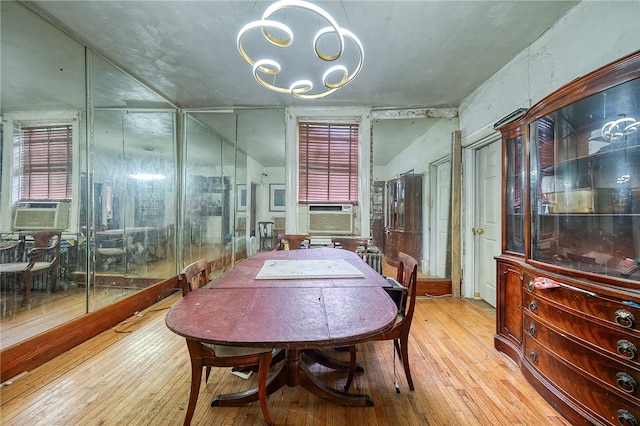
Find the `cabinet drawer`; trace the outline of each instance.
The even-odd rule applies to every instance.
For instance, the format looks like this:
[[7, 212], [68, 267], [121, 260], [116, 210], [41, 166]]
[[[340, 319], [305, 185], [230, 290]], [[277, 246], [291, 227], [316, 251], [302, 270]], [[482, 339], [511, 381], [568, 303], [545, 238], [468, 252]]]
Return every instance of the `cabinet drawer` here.
[[[578, 290], [574, 290], [566, 287], [560, 287], [545, 289], [536, 289], [533, 285], [533, 280], [529, 280], [526, 284], [527, 290], [543, 298], [554, 302], [596, 319], [610, 323], [615, 326], [640, 332], [640, 308], [618, 301], [602, 297]], [[637, 300], [629, 302], [639, 303]]]
[[623, 392], [636, 399], [636, 403], [640, 406], [640, 366], [627, 363], [605, 356], [570, 339], [557, 332], [529, 314], [525, 312], [525, 329], [529, 337], [553, 352], [559, 357], [592, 377], [593, 380]]
[[620, 327], [611, 326], [593, 322], [589, 322], [569, 311], [564, 310], [557, 306], [551, 304], [546, 300], [539, 297], [535, 294], [525, 291], [524, 302], [525, 310], [529, 316], [542, 319], [563, 332], [571, 335], [588, 345], [599, 348], [611, 354], [617, 359], [623, 359], [631, 362], [636, 366], [640, 365], [640, 357], [637, 352], [640, 348], [640, 333]]
[[529, 335], [525, 335], [525, 362], [547, 378], [556, 388], [560, 390], [584, 410], [599, 418], [603, 424], [620, 425], [635, 425], [640, 423], [640, 407], [634, 398], [611, 391], [608, 387], [602, 386], [577, 371], [557, 358], [547, 349]]

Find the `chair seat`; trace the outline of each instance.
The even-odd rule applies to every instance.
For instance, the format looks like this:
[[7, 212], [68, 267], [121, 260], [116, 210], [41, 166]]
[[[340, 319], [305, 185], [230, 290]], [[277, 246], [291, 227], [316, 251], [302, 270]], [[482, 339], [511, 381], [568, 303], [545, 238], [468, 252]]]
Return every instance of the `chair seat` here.
[[33, 272], [49, 269], [52, 266], [50, 262], [35, 262], [35, 263], [32, 269], [32, 273]]
[[232, 346], [218, 345], [206, 343], [202, 343], [202, 345], [214, 351], [215, 355], [218, 357], [236, 357], [240, 356], [253, 355], [272, 351], [272, 349], [266, 348], [239, 347]]
[[106, 256], [119, 256], [124, 254], [124, 250], [121, 248], [98, 248], [98, 252], [103, 255]]
[[[0, 264], [0, 273], [16, 273], [25, 271], [28, 267], [29, 263], [27, 262], [15, 262], [13, 263], [8, 263]], [[35, 262], [31, 270], [33, 272], [49, 269], [51, 266], [51, 262]]]
[[26, 270], [29, 264], [28, 262], [14, 262], [12, 263], [4, 263], [0, 264], [0, 273], [17, 273], [22, 272]]

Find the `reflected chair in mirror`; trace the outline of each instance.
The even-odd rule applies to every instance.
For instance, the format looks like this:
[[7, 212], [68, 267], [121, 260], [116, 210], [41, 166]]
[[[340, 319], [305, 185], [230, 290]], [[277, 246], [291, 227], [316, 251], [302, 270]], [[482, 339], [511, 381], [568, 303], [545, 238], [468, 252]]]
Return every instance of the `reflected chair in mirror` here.
[[258, 222], [260, 241], [260, 251], [273, 250], [273, 230], [274, 222], [268, 221], [262, 221]]
[[168, 260], [173, 260], [175, 255], [174, 256], [175, 250], [175, 224], [170, 224], [166, 226], [165, 237], [165, 244], [164, 249], [166, 254], [165, 258]]
[[167, 231], [166, 227], [159, 227], [147, 232], [144, 241], [144, 254], [143, 259], [145, 263], [149, 263], [158, 261], [167, 257], [166, 248], [166, 239]]
[[[401, 392], [395, 376], [395, 357], [396, 353], [402, 361], [409, 389], [413, 391], [414, 387], [410, 371], [408, 349], [409, 334], [415, 308], [417, 283], [417, 260], [405, 253], [401, 252], [398, 255], [397, 279], [387, 278], [391, 286], [385, 288], [398, 307], [398, 313], [395, 325], [391, 329], [372, 338], [373, 341], [393, 340], [394, 346], [394, 384], [397, 393]], [[345, 385], [346, 392], [349, 388], [356, 370], [355, 353], [355, 346], [349, 347], [351, 361], [349, 376]]]
[[130, 255], [133, 249], [133, 237], [125, 235], [112, 235], [96, 233], [96, 264], [99, 271], [116, 271], [120, 273], [127, 273], [131, 263]]
[[[191, 339], [186, 339], [191, 361], [192, 372], [190, 394], [188, 406], [183, 425], [190, 425], [198, 399], [202, 375], [202, 369], [206, 367], [205, 383], [207, 382], [210, 374], [211, 367], [246, 367], [258, 365], [258, 396], [262, 413], [265, 420], [269, 425], [273, 424], [268, 411], [267, 398], [267, 378], [272, 358], [272, 350], [264, 348], [236, 347], [210, 344]], [[178, 278], [184, 295], [205, 285], [209, 282], [209, 275], [210, 267], [205, 259], [200, 259], [185, 267]], [[216, 405], [214, 400], [212, 406]]]
[[11, 282], [10, 277], [14, 278], [15, 282], [22, 284], [23, 291], [22, 308], [29, 303], [34, 280], [41, 276], [46, 280], [43, 287], [46, 291], [50, 286], [52, 293], [57, 291], [58, 270], [60, 253], [61, 231], [40, 231], [36, 232], [19, 232], [18, 240], [14, 243], [4, 246], [0, 250], [0, 257], [3, 261], [0, 265], [0, 282], [4, 284]]
[[310, 235], [306, 234], [280, 234], [279, 233], [275, 250], [286, 250], [287, 248], [290, 250], [295, 250], [299, 249], [302, 242], [306, 240], [310, 242]]
[[274, 223], [273, 228], [273, 240], [274, 238], [273, 246], [275, 247], [277, 244], [277, 237], [279, 234], [283, 234], [285, 233], [286, 225], [286, 218], [284, 217], [274, 217], [273, 220]]

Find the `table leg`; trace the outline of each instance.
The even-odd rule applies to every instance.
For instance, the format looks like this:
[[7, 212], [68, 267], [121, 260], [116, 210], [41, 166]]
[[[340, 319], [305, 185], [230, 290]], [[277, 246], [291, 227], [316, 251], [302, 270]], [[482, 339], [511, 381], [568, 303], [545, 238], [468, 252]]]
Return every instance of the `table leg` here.
[[[220, 406], [238, 406], [253, 402], [258, 401], [259, 397], [258, 392], [258, 387], [246, 391], [226, 394], [220, 394], [215, 396], [211, 403], [211, 407]], [[267, 382], [266, 389], [267, 396], [281, 388], [286, 384], [285, 367], [283, 364], [278, 370]]]

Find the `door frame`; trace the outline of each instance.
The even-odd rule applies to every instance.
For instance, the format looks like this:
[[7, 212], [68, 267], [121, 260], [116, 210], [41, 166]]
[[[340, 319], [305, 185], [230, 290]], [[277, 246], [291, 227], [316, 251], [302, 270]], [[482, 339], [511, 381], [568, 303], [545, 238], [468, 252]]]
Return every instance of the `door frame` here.
[[[473, 298], [476, 293], [479, 293], [479, 278], [477, 272], [478, 268], [479, 258], [472, 229], [474, 228], [477, 218], [478, 201], [476, 195], [477, 183], [477, 174], [476, 159], [479, 150], [497, 141], [501, 141], [501, 136], [500, 132], [493, 130], [488, 133], [472, 141], [465, 146], [462, 154], [464, 175], [462, 195], [462, 205], [465, 206], [462, 213], [461, 234], [463, 252], [462, 297], [467, 298]], [[500, 226], [502, 230], [502, 224]]]

